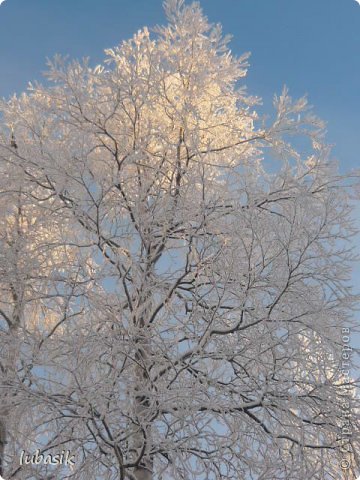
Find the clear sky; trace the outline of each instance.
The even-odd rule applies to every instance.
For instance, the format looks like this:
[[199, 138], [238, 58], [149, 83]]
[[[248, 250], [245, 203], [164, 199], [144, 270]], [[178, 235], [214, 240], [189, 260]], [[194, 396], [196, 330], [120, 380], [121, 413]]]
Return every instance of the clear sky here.
[[[235, 54], [251, 51], [251, 65], [246, 83], [250, 92], [262, 96], [265, 108], [270, 107], [273, 93], [279, 93], [284, 83], [288, 86], [292, 95], [297, 96], [307, 93], [319, 116], [328, 122], [328, 140], [335, 144], [334, 153], [339, 159], [343, 171], [360, 164], [360, 5], [354, 0], [202, 0], [201, 5], [211, 21], [223, 23], [224, 32], [233, 34], [231, 46]], [[59, 53], [78, 58], [88, 56], [96, 63], [101, 62], [103, 49], [114, 46], [131, 35], [144, 25], [152, 26], [165, 21], [161, 0], [5, 0], [0, 7], [0, 97], [25, 90], [28, 81], [41, 78], [41, 74], [46, 68], [45, 59]]]
[[[273, 94], [280, 92], [284, 83], [288, 86], [292, 95], [296, 97], [306, 93], [317, 114], [328, 122], [328, 141], [335, 144], [333, 152], [340, 162], [340, 167], [343, 172], [360, 166], [360, 5], [354, 0], [203, 0], [201, 4], [210, 21], [222, 23], [224, 32], [234, 35], [230, 46], [235, 54], [251, 51], [251, 65], [246, 83], [250, 93], [262, 96], [264, 103], [264, 111], [270, 108]], [[67, 54], [74, 59], [89, 56], [94, 65], [102, 61], [104, 48], [112, 47], [145, 25], [150, 27], [165, 22], [161, 0], [5, 0], [0, 7], [0, 97], [25, 90], [28, 81], [41, 80], [41, 74], [46, 68], [46, 57], [51, 57], [56, 53]], [[356, 268], [355, 279], [360, 290], [360, 268]]]

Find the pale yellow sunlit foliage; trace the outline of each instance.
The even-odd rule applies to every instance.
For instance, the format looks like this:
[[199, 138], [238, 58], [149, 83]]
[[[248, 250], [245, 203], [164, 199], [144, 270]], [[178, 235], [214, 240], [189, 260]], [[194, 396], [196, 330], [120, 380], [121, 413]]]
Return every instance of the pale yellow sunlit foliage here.
[[[173, 44], [169, 46], [165, 40], [156, 46], [150, 39], [148, 29], [143, 29], [131, 40], [114, 49], [107, 50], [108, 58], [107, 63], [116, 63], [116, 74], [112, 80], [114, 84], [128, 85], [119, 95], [119, 106], [107, 122], [107, 129], [115, 132], [119, 123], [123, 126], [122, 135], [118, 140], [121, 151], [121, 157], [125, 160], [122, 164], [122, 177], [126, 179], [126, 183], [135, 186], [141, 174], [146, 183], [166, 191], [174, 181], [174, 171], [178, 170], [182, 176], [185, 171], [198, 178], [205, 174], [207, 179], [212, 183], [219, 180], [219, 167], [232, 168], [240, 159], [254, 158], [255, 146], [249, 141], [254, 135], [254, 121], [257, 117], [251, 106], [242, 103], [242, 98], [234, 96], [231, 87], [231, 78], [240, 77], [246, 74], [246, 55], [241, 60], [236, 75], [231, 68], [231, 56], [223, 55], [216, 70], [212, 64], [214, 51], [204, 52], [202, 42], [193, 44], [192, 50], [182, 50], [181, 45]], [[104, 161], [102, 147], [94, 150], [93, 166], [96, 171]], [[102, 89], [104, 99], [113, 93], [107, 86]], [[154, 67], [158, 57], [163, 56], [168, 60]], [[107, 137], [106, 145], [111, 150], [112, 144]], [[194, 185], [201, 185], [201, 180]]]
[[53, 307], [48, 307], [43, 298], [50, 292], [51, 284], [51, 276], [58, 275], [67, 270], [74, 254], [69, 247], [65, 245], [62, 239], [62, 230], [57, 223], [34, 206], [30, 204], [21, 204], [21, 196], [15, 199], [14, 206], [3, 210], [0, 221], [0, 228], [6, 254], [12, 257], [13, 263], [11, 269], [4, 272], [3, 278], [0, 282], [0, 287], [2, 291], [0, 302], [0, 308], [7, 313], [9, 318], [13, 318], [15, 310], [21, 312], [20, 324], [25, 328], [31, 330], [50, 330], [58, 323], [62, 311], [56, 312]]

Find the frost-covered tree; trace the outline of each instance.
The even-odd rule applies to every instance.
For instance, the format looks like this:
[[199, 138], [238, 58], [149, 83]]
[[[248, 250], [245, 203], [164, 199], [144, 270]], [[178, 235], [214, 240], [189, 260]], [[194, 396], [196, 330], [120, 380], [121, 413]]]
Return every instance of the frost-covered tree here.
[[[48, 196], [42, 197], [41, 189], [29, 180], [23, 169], [16, 166], [13, 161], [17, 147], [14, 137], [1, 164], [0, 197], [0, 293], [0, 376], [1, 382], [0, 399], [0, 475], [3, 474], [3, 464], [11, 459], [18, 468], [19, 460], [19, 452], [26, 447], [34, 425], [28, 395], [23, 392], [33, 382], [31, 371], [36, 363], [43, 342], [60, 330], [63, 317], [68, 318], [67, 308], [72, 255], [70, 247], [66, 243], [66, 223], [56, 215]], [[60, 274], [66, 270], [66, 276]], [[5, 460], [5, 444], [7, 456]]]
[[[351, 326], [356, 298], [349, 287], [350, 269], [354, 257], [349, 239], [355, 232], [351, 219], [349, 179], [340, 176], [323, 139], [324, 124], [310, 112], [305, 98], [293, 102], [286, 89], [274, 100], [275, 116], [269, 125], [261, 121], [254, 108], [259, 101], [242, 87], [248, 55], [234, 59], [219, 26], [210, 26], [197, 3], [187, 6], [180, 0], [164, 2], [169, 24], [151, 33], [145, 28], [116, 48], [107, 50], [104, 64], [91, 69], [87, 61], [67, 63], [57, 56], [49, 67], [50, 86], [33, 85], [26, 94], [2, 104], [3, 123], [0, 156], [5, 169], [19, 172], [36, 194], [31, 196], [31, 207], [43, 212], [53, 236], [62, 238], [61, 266], [50, 262], [44, 296], [38, 299], [44, 310], [32, 310], [38, 327], [18, 359], [27, 376], [24, 381], [19, 373], [7, 383], [15, 409], [19, 398], [31, 413], [32, 430], [27, 432], [27, 448], [57, 453], [68, 448], [76, 457], [75, 466], [61, 468], [61, 479], [91, 480], [338, 479], [341, 475], [339, 439], [342, 418], [341, 349], [342, 328]], [[18, 465], [14, 455], [5, 470], [10, 478], [59, 478], [59, 467]], [[357, 411], [354, 398], [351, 449], [359, 449]], [[10, 147], [7, 132], [10, 125], [14, 130], [16, 149]], [[56, 310], [55, 319], [41, 328], [47, 314]], [[47, 258], [51, 258], [54, 239], [49, 233]], [[357, 470], [356, 452], [351, 458], [353, 476]], [[13, 268], [10, 255], [3, 262]]]

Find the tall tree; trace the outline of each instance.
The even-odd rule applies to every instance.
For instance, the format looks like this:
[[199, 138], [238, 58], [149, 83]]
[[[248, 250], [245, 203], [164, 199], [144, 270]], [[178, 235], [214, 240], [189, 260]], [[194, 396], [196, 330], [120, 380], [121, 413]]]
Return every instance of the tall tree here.
[[[198, 4], [186, 5], [180, 0], [165, 1], [169, 25], [157, 28], [153, 39], [146, 28], [116, 48], [107, 51], [104, 64], [92, 69], [86, 61], [68, 63], [56, 56], [47, 73], [52, 86], [34, 85], [28, 93], [2, 104], [4, 124], [13, 125], [18, 149], [10, 151], [4, 140], [0, 154], [9, 169], [16, 167], [42, 195], [41, 204], [66, 226], [66, 244], [72, 247], [71, 260], [60, 276], [48, 275], [52, 290], [62, 300], [61, 335], [42, 334], [37, 362], [41, 369], [31, 369], [31, 381], [17, 386], [40, 422], [29, 442], [41, 441], [45, 452], [68, 448], [76, 457], [76, 465], [62, 471], [62, 478], [86, 479], [171, 480], [339, 478], [341, 454], [338, 441], [342, 418], [341, 332], [352, 324], [355, 301], [349, 283], [353, 251], [346, 243], [355, 232], [351, 217], [349, 180], [339, 175], [323, 139], [323, 124], [310, 112], [305, 98], [292, 102], [286, 89], [274, 100], [275, 116], [270, 126], [260, 122], [255, 110], [258, 99], [247, 94], [241, 84], [246, 72], [248, 54], [238, 59], [232, 56], [218, 26], [209, 25]], [[52, 467], [39, 465], [12, 472], [15, 479], [52, 473]], [[353, 404], [352, 450], [359, 449], [357, 410]], [[354, 475], [358, 465], [353, 455], [351, 468]]]

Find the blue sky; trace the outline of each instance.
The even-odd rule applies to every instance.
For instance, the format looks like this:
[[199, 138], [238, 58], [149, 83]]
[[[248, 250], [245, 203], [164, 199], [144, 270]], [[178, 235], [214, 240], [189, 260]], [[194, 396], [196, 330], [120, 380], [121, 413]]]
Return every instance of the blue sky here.
[[[310, 103], [314, 105], [317, 114], [328, 122], [328, 141], [335, 144], [334, 153], [339, 160], [343, 171], [360, 164], [359, 134], [360, 126], [360, 7], [355, 0], [202, 0], [202, 6], [211, 21], [222, 23], [225, 33], [233, 33], [232, 50], [236, 54], [251, 50], [251, 66], [246, 83], [250, 92], [263, 97], [265, 110], [270, 107], [273, 94], [279, 93], [284, 83], [288, 86], [293, 97], [308, 93]], [[72, 57], [90, 56], [94, 63], [101, 61], [104, 48], [112, 47], [145, 25], [152, 26], [165, 21], [161, 0], [6, 0], [0, 7], [0, 97], [25, 90], [28, 81], [41, 78], [41, 74], [46, 68], [46, 57], [51, 57], [56, 53], [68, 54]]]
[[[354, 0], [203, 0], [201, 4], [210, 21], [222, 23], [224, 32], [233, 34], [231, 48], [236, 55], [251, 50], [250, 67], [246, 82], [249, 92], [263, 97], [264, 111], [270, 110], [273, 94], [280, 92], [284, 83], [288, 86], [292, 95], [298, 97], [306, 93], [317, 114], [328, 122], [328, 142], [335, 144], [333, 152], [340, 163], [340, 169], [344, 172], [360, 165], [360, 5]], [[93, 64], [99, 63], [103, 57], [103, 49], [112, 47], [127, 38], [144, 25], [151, 27], [165, 22], [161, 0], [6, 0], [0, 7], [0, 97], [7, 97], [14, 92], [19, 93], [25, 89], [28, 81], [41, 80], [41, 74], [46, 68], [46, 57], [52, 57], [55, 53], [68, 54], [73, 58], [90, 57]], [[360, 267], [355, 271], [355, 281], [360, 287]]]

